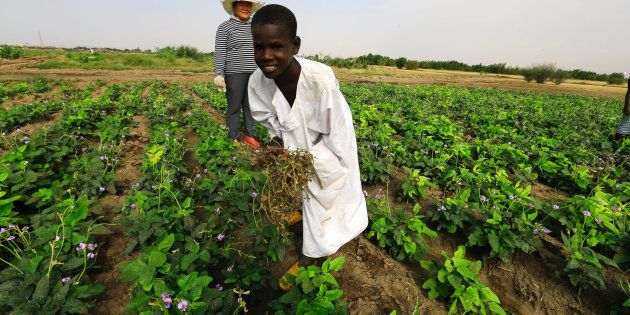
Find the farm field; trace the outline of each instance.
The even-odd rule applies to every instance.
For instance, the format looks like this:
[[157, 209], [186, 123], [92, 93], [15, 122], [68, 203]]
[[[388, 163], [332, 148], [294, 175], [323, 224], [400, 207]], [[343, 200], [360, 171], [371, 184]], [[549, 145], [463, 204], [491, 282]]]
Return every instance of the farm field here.
[[[299, 244], [292, 235], [286, 242], [258, 209], [265, 181], [263, 171], [269, 151], [233, 146], [222, 123], [226, 101], [204, 74], [157, 71], [96, 71], [19, 69], [0, 72], [0, 180], [0, 263], [0, 311], [11, 313], [67, 313], [118, 314], [126, 310], [136, 313], [174, 313], [215, 314], [285, 312], [307, 308], [366, 314], [413, 313], [428, 314], [476, 312], [527, 314], [596, 314], [623, 313], [630, 297], [629, 258], [630, 142], [612, 142], [611, 136], [620, 115], [622, 88], [572, 83], [569, 87], [520, 83], [503, 89], [472, 87], [475, 74], [427, 71], [425, 77], [378, 75], [367, 70], [336, 70], [353, 113], [363, 182], [369, 206], [370, 226], [358, 239], [346, 245], [325, 265], [299, 274], [297, 286], [285, 296], [277, 289], [276, 280], [296, 258]], [[258, 126], [258, 135], [266, 142], [264, 129]], [[290, 229], [293, 235], [301, 235], [299, 227]], [[516, 78], [496, 78], [511, 83]], [[47, 78], [26, 79], [33, 74]], [[518, 88], [527, 85], [538, 91]]]

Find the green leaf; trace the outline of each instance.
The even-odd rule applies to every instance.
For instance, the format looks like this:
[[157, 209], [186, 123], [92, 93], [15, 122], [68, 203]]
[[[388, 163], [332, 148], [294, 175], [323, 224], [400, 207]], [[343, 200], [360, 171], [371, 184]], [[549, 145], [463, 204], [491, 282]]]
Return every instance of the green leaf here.
[[330, 270], [333, 271], [338, 271], [342, 268], [345, 261], [345, 257], [343, 256], [339, 256], [330, 262]]
[[186, 270], [198, 257], [198, 255], [194, 253], [188, 253], [183, 257], [180, 266], [181, 264], [181, 270]]
[[167, 260], [167, 255], [164, 253], [160, 251], [155, 250], [151, 252], [150, 253], [148, 259], [148, 266], [157, 268], [165, 264]]
[[175, 239], [175, 235], [174, 234], [170, 234], [162, 240], [158, 245], [158, 250], [162, 252], [165, 252], [169, 250], [173, 244]]
[[75, 289], [75, 297], [79, 299], [85, 298], [98, 295], [102, 293], [103, 292], [105, 287], [103, 285], [91, 284], [90, 285], [86, 285], [80, 286]]
[[482, 287], [480, 290], [481, 296], [482, 299], [487, 302], [491, 302], [500, 303], [500, 301], [498, 297], [490, 288], [486, 287]]
[[473, 280], [476, 282], [477, 277], [478, 278], [477, 274], [474, 273], [467, 268], [465, 267], [459, 267], [461, 268], [457, 268], [457, 272], [465, 278], [468, 279]]
[[326, 298], [331, 299], [329, 300], [334, 300], [339, 298], [343, 295], [343, 291], [341, 290], [331, 290], [326, 292]]
[[182, 290], [183, 291], [187, 291], [191, 289], [195, 283], [198, 274], [197, 272], [193, 272], [184, 277], [179, 279], [178, 281], [178, 285]]
[[494, 234], [488, 234], [487, 236], [489, 244], [494, 252], [499, 252], [500, 248], [500, 242], [498, 237]]
[[49, 293], [49, 278], [44, 276], [39, 280], [37, 284], [34, 292], [32, 296], [32, 299], [36, 301], [42, 301]]
[[140, 293], [140, 294], [134, 297], [127, 307], [127, 310], [131, 312], [138, 312], [144, 308], [150, 301], [150, 297], [144, 293]]
[[490, 302], [488, 305], [490, 310], [493, 314], [502, 315], [506, 315], [506, 313], [501, 307], [498, 303]]

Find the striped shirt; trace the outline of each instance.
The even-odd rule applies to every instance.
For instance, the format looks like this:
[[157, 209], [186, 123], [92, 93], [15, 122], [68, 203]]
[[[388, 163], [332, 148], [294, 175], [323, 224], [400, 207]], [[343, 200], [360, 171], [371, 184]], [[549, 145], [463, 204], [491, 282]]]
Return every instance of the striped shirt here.
[[252, 73], [257, 69], [254, 59], [253, 39], [251, 33], [251, 18], [248, 22], [243, 22], [232, 16], [229, 20], [222, 23], [217, 30], [215, 43], [214, 70], [216, 76], [225, 76], [225, 74]]
[[621, 119], [616, 129], [616, 133], [618, 134], [625, 135], [630, 135], [630, 115], [628, 115], [624, 114]]

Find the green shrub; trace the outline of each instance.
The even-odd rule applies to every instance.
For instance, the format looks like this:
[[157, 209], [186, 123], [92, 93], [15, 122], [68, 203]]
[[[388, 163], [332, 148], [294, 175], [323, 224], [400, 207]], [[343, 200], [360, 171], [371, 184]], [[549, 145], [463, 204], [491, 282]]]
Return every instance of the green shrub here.
[[538, 83], [541, 84], [552, 78], [553, 74], [557, 72], [556, 65], [549, 63], [545, 64], [532, 65], [532, 67], [524, 69], [523, 73], [524, 77], [527, 82], [531, 82], [533, 80]]
[[406, 63], [406, 69], [409, 70], [415, 70], [419, 68], [419, 62], [414, 60], [408, 60]]
[[569, 78], [570, 74], [569, 72], [564, 70], [558, 69], [559, 70], [555, 71], [551, 77], [551, 78], [556, 85], [558, 85], [564, 82]]
[[612, 73], [608, 75], [607, 79], [607, 83], [610, 84], [622, 84], [626, 81], [625, 80], [623, 73]]
[[407, 59], [403, 57], [396, 59], [395, 64], [398, 69], [402, 69], [407, 63]]
[[506, 314], [500, 305], [500, 301], [496, 294], [482, 283], [479, 277], [479, 272], [482, 266], [481, 261], [470, 261], [465, 258], [466, 247], [460, 245], [450, 258], [443, 250], [442, 255], [445, 260], [444, 265], [439, 265], [433, 261], [422, 261], [421, 266], [433, 275], [423, 283], [423, 289], [429, 290], [429, 298], [433, 300], [437, 298], [450, 300], [449, 314], [454, 314], [458, 313], [465, 314], [469, 313], [494, 314]]
[[125, 55], [123, 58], [123, 62], [125, 65], [132, 66], [136, 66], [147, 67], [155, 65], [155, 61], [151, 59], [147, 54], [147, 56], [135, 55]]
[[16, 59], [21, 57], [24, 53], [22, 49], [18, 47], [7, 46], [3, 46], [0, 50], [0, 56], [1, 58], [10, 59]]

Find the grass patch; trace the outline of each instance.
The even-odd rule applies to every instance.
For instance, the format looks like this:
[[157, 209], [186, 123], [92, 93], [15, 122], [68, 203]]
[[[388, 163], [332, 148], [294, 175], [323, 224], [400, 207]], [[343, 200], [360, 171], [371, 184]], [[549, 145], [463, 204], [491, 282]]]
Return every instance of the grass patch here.
[[175, 53], [165, 56], [164, 52], [160, 53], [121, 52], [97, 51], [93, 54], [86, 51], [55, 49], [39, 49], [29, 48], [24, 50], [24, 56], [43, 56], [54, 57], [46, 61], [31, 66], [32, 68], [47, 69], [73, 69], [104, 70], [128, 70], [132, 69], [145, 70], [180, 70], [188, 72], [200, 73], [213, 71], [213, 57], [209, 54], [205, 54], [199, 53], [193, 57], [188, 57], [191, 53], [185, 49], [181, 55], [185, 57], [180, 57]]

